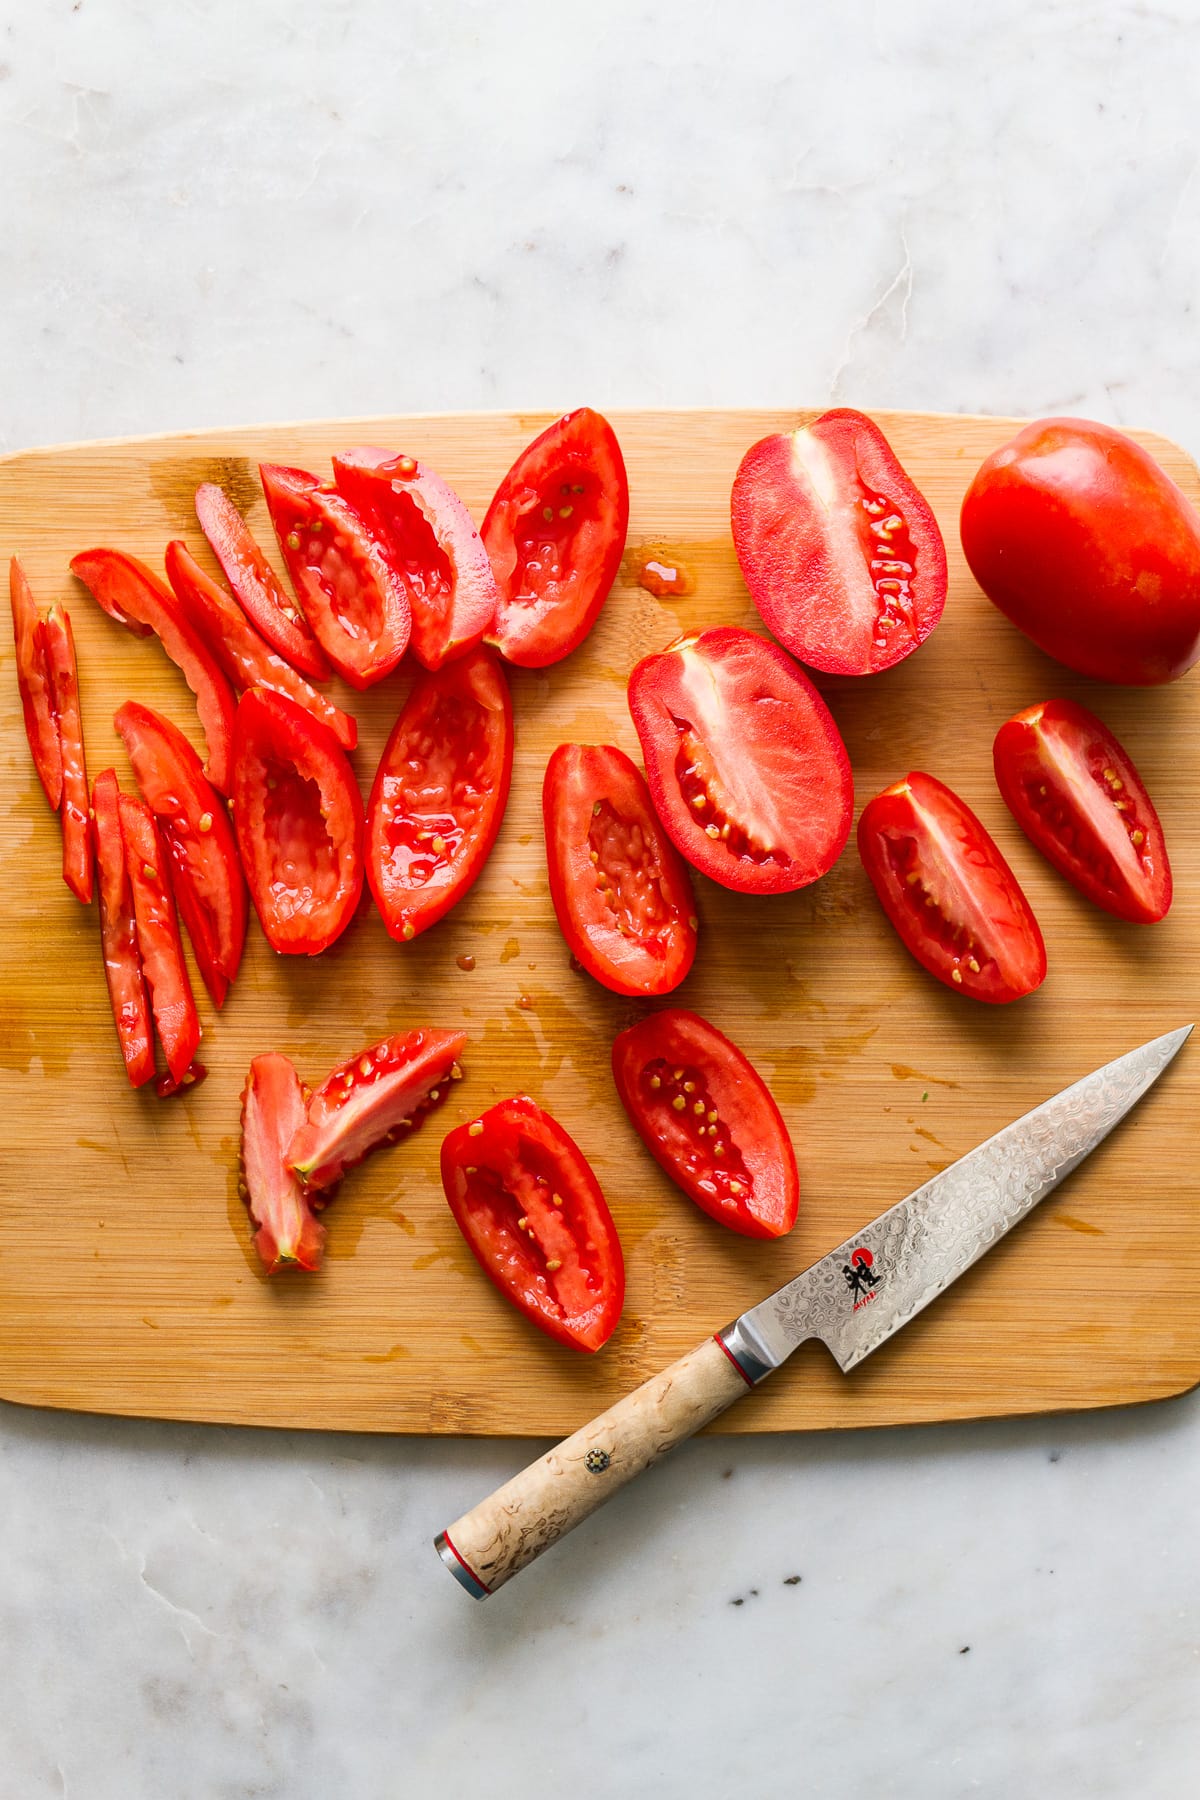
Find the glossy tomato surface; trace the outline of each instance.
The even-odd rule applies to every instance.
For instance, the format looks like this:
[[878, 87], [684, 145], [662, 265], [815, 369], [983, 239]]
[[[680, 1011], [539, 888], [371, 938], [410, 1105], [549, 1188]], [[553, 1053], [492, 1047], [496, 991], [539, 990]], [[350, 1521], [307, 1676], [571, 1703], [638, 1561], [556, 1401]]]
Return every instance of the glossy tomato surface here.
[[1041, 931], [1015, 876], [982, 823], [958, 796], [930, 775], [915, 771], [870, 800], [860, 816], [857, 848], [888, 919], [917, 961], [949, 987], [983, 1002], [1005, 1003], [1035, 990], [1046, 976], [1046, 956]]
[[155, 1064], [151, 1019], [144, 981], [118, 805], [119, 788], [114, 769], [106, 769], [95, 779], [92, 798], [97, 875], [98, 906], [105, 974], [117, 1034], [129, 1081], [136, 1088], [155, 1078]]
[[409, 1135], [448, 1093], [451, 1082], [462, 1078], [457, 1060], [466, 1045], [466, 1035], [460, 1032], [425, 1029], [394, 1035], [356, 1053], [332, 1071], [309, 1101], [305, 1118], [295, 1131], [287, 1150], [288, 1166], [312, 1189], [325, 1189], [338, 1181], [344, 1172], [381, 1144]]
[[1200, 654], [1200, 515], [1148, 452], [1118, 430], [1086, 420], [1051, 418], [1029, 425], [983, 463], [964, 498], [961, 516], [962, 545], [971, 570], [987, 597], [1045, 652], [1076, 671], [1103, 681], [1139, 685], [1167, 682], [1183, 674]]
[[615, 746], [559, 745], [548, 761], [543, 784], [543, 817], [551, 897], [562, 933], [573, 955], [598, 981], [618, 994], [651, 996], [670, 992], [686, 977], [695, 956], [698, 923], [688, 870], [657, 819], [645, 781], [633, 762]]
[[196, 516], [245, 616], [270, 647], [300, 674], [319, 679], [328, 677], [331, 668], [298, 604], [288, 595], [242, 517], [222, 488], [212, 483], [202, 484], [195, 493]]
[[81, 902], [89, 904], [93, 893], [93, 840], [74, 639], [67, 611], [54, 605], [41, 626], [61, 760], [62, 792], [60, 811], [63, 845], [63, 873], [66, 883]]
[[120, 792], [116, 798], [143, 974], [150, 996], [154, 1025], [174, 1083], [181, 1084], [193, 1061], [201, 1033], [182, 946], [165, 850], [151, 810], [140, 800]]
[[1100, 719], [1076, 702], [1055, 698], [1025, 709], [1002, 726], [994, 742], [994, 768], [1002, 797], [1024, 832], [1044, 855], [1087, 899], [1118, 917], [1138, 923], [1154, 923], [1166, 915], [1172, 900], [1172, 879], [1162, 825], [1130, 755]]
[[887, 669], [912, 653], [929, 635], [943, 614], [947, 587], [947, 557], [937, 521], [875, 422], [851, 408], [826, 413], [809, 426], [760, 440], [745, 454], [732, 486], [731, 519], [735, 549], [746, 584], [764, 622], [789, 652], [811, 666], [831, 674], [862, 675]]
[[817, 689], [784, 651], [754, 634], [733, 626], [682, 637], [638, 664], [630, 677], [628, 697], [656, 810], [675, 846], [694, 867], [728, 888], [747, 893], [780, 893], [802, 888], [827, 872], [843, 849], [852, 821], [853, 789], [849, 760], [835, 723]]
[[254, 1245], [269, 1275], [289, 1267], [313, 1271], [321, 1266], [326, 1235], [325, 1227], [315, 1216], [307, 1189], [285, 1162], [288, 1147], [305, 1120], [305, 1100], [301, 1083], [291, 1060], [280, 1053], [267, 1053], [253, 1058], [242, 1095], [241, 1126], [241, 1193], [255, 1227]]
[[40, 620], [23, 568], [14, 556], [10, 562], [10, 599], [13, 621], [17, 676], [26, 734], [37, 774], [51, 808], [57, 811], [62, 799], [62, 760], [50, 672], [47, 661], [44, 623]]
[[441, 1150], [442, 1181], [450, 1209], [474, 1256], [494, 1284], [528, 1319], [557, 1341], [583, 1351], [598, 1351], [618, 1323], [624, 1300], [624, 1263], [616, 1228], [590, 1164], [561, 1125], [526, 1096], [517, 1096], [493, 1106], [479, 1118], [448, 1133]]

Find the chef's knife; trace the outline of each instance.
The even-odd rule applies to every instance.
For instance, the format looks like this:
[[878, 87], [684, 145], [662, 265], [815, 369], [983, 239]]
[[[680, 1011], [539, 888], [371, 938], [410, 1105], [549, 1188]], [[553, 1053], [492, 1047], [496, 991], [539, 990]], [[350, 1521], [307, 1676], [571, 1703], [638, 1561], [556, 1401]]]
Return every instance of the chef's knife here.
[[1139, 1047], [1064, 1089], [954, 1163], [756, 1306], [543, 1456], [438, 1536], [435, 1547], [460, 1584], [477, 1599], [495, 1591], [640, 1472], [713, 1419], [782, 1364], [801, 1343], [815, 1336], [825, 1343], [844, 1373], [855, 1367], [954, 1282], [1076, 1168], [1161, 1075], [1192, 1031], [1190, 1024]]

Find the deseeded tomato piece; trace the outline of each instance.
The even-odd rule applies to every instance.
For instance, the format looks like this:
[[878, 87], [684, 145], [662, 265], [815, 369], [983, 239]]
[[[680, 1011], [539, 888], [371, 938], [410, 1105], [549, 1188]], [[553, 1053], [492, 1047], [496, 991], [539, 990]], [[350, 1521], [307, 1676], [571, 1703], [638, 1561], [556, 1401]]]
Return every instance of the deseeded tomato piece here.
[[313, 632], [335, 670], [360, 691], [385, 677], [401, 660], [410, 638], [410, 608], [404, 586], [357, 512], [339, 495], [306, 471], [264, 463], [260, 473], [271, 517], [292, 582]]
[[499, 486], [481, 528], [499, 591], [499, 602], [489, 639], [510, 663], [540, 668], [566, 657], [588, 634], [618, 574], [628, 526], [629, 498], [625, 464], [613, 429], [601, 415], [586, 407], [556, 421], [522, 452]]
[[220, 487], [207, 482], [198, 487], [194, 500], [198, 521], [246, 617], [276, 653], [302, 674], [318, 679], [329, 677], [330, 667], [300, 608], [290, 599], [236, 507]]
[[441, 1178], [451, 1211], [476, 1260], [500, 1291], [535, 1325], [559, 1342], [581, 1351], [598, 1351], [613, 1333], [624, 1303], [624, 1262], [616, 1228], [595, 1176], [583, 1154], [561, 1125], [526, 1096], [517, 1096], [494, 1105], [478, 1119], [453, 1129], [442, 1143]]
[[349, 451], [332, 459], [338, 487], [369, 527], [405, 586], [412, 616], [411, 649], [426, 669], [434, 670], [474, 648], [491, 624], [499, 598], [489, 556], [468, 509], [450, 486], [427, 465], [411, 457], [371, 448]]
[[201, 1032], [183, 952], [168, 871], [168, 861], [152, 812], [142, 801], [120, 792], [118, 809], [144, 978], [149, 988], [155, 1026], [173, 1081], [181, 1083], [194, 1058]]
[[222, 799], [203, 774], [198, 755], [173, 723], [139, 702], [126, 702], [114, 715], [114, 725], [125, 744], [141, 794], [158, 819], [172, 867], [175, 899], [190, 937], [201, 974], [215, 1005], [220, 1008], [241, 961], [247, 921], [246, 890], [233, 833]]
[[10, 601], [13, 620], [17, 676], [26, 733], [37, 774], [52, 809], [58, 811], [62, 797], [62, 761], [52, 684], [47, 661], [44, 626], [39, 619], [30, 588], [19, 560], [14, 556], [10, 562]]
[[994, 742], [994, 767], [1001, 794], [1023, 831], [1059, 872], [1092, 902], [1121, 919], [1148, 924], [1164, 917], [1172, 901], [1172, 877], [1161, 823], [1131, 757], [1099, 718], [1074, 701], [1055, 699], [1025, 709], [1001, 727]]
[[659, 818], [679, 851], [693, 866], [731, 890], [776, 894], [801, 888], [827, 872], [842, 851], [852, 820], [853, 788], [848, 757], [834, 721], [816, 688], [783, 651], [752, 633], [732, 626], [679, 638], [664, 651], [644, 658], [629, 680], [628, 703], [641, 743], [649, 786]]
[[1006, 1003], [1037, 989], [1046, 975], [1046, 952], [1036, 918], [1003, 855], [974, 813], [945, 785], [925, 773], [913, 772], [868, 802], [859, 819], [857, 847], [886, 914], [912, 956], [941, 981], [972, 998], [991, 1003]]
[[812, 667], [831, 673], [862, 676], [894, 666], [926, 640], [942, 616], [948, 586], [944, 543], [934, 515], [872, 420], [850, 408], [826, 413], [808, 427], [762, 439], [745, 454], [733, 484], [731, 514], [735, 550], [747, 587], [765, 623], [788, 651]]
[[296, 1128], [285, 1157], [291, 1170], [312, 1189], [323, 1189], [338, 1181], [346, 1170], [384, 1142], [393, 1142], [417, 1128], [430, 1109], [444, 1099], [450, 1081], [462, 1078], [457, 1060], [466, 1043], [465, 1033], [434, 1030], [419, 1030], [392, 1036], [350, 1058], [333, 1070], [309, 1101], [305, 1120]]
[[57, 607], [51, 607], [42, 629], [61, 754], [62, 778], [61, 820], [63, 841], [63, 875], [68, 886], [81, 902], [90, 903], [93, 891], [93, 851], [89, 788], [86, 770], [74, 640], [68, 613]]
[[367, 812], [367, 880], [390, 935], [406, 942], [435, 923], [461, 898], [483, 869], [502, 821], [509, 789], [513, 752], [512, 707], [505, 676], [492, 653], [479, 648], [441, 670], [419, 676], [394, 726], [374, 780]]
[[797, 1217], [799, 1180], [792, 1144], [778, 1109], [764, 1081], [741, 1051], [710, 1023], [690, 1011], [670, 1009], [651, 1015], [618, 1035], [612, 1047], [612, 1068], [619, 1097], [638, 1134], [669, 1177], [710, 1216], [745, 1236], [772, 1239], [790, 1231]]
[[136, 1088], [150, 1081], [155, 1074], [152, 1028], [144, 981], [118, 805], [119, 788], [115, 771], [109, 768], [96, 777], [92, 797], [101, 937], [106, 979], [117, 1034], [130, 1083]]
[[319, 1269], [327, 1232], [314, 1215], [306, 1188], [287, 1166], [286, 1150], [305, 1120], [305, 1100], [301, 1083], [292, 1062], [283, 1054], [269, 1053], [253, 1058], [242, 1097], [241, 1192], [255, 1227], [254, 1244], [265, 1269], [272, 1274], [284, 1268]]
[[252, 688], [239, 701], [234, 740], [233, 798], [236, 837], [252, 900], [269, 943], [280, 953], [318, 954], [341, 934], [354, 914], [362, 889], [363, 807], [348, 759], [331, 733], [303, 708], [278, 693]]
[[572, 953], [595, 978], [614, 992], [629, 995], [659, 995], [675, 989], [688, 973], [694, 958], [698, 923], [688, 871], [658, 822], [645, 781], [632, 761], [615, 746], [559, 745], [548, 762], [543, 785], [543, 816], [551, 896], [561, 930]]

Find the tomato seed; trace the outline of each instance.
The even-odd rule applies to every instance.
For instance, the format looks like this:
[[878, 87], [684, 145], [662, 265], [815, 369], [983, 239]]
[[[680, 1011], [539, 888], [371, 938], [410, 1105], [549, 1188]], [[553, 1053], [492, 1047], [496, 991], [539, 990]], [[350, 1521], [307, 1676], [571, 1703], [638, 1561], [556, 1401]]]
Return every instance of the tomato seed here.
[[288, 534], [286, 541], [288, 548], [294, 551], [299, 550], [300, 546], [300, 538], [297, 532], [292, 532]]
[[547, 1272], [552, 1273], [557, 1272], [562, 1266], [560, 1259], [552, 1258], [547, 1261], [546, 1266]]
[[405, 922], [402, 931], [402, 937], [407, 941], [415, 937], [415, 929], [410, 922]]
[[198, 821], [198, 828], [201, 833], [206, 833], [212, 829], [213, 821], [213, 815], [208, 812], [204, 812], [200, 817]]
[[963, 977], [960, 969], [956, 968], [952, 970], [952, 977], [953, 981], [960, 984], [962, 983]]
[[683, 1111], [686, 1103], [683, 1095], [676, 1095], [671, 1102], [673, 1109], [677, 1111]]
[[468, 1127], [468, 1135], [474, 1137], [482, 1135], [484, 1128], [483, 1124], [481, 1120], [477, 1120], [470, 1123]]

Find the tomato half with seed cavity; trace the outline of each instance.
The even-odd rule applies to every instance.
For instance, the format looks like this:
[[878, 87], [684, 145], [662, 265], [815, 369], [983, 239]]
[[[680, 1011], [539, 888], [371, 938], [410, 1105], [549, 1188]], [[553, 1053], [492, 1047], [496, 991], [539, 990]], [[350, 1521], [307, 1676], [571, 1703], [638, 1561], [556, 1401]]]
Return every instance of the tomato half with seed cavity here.
[[367, 880], [389, 934], [400, 941], [409, 941], [445, 915], [480, 875], [502, 822], [509, 790], [513, 755], [513, 714], [507, 682], [495, 655], [479, 647], [444, 668], [418, 677], [389, 737], [374, 780], [367, 811]]
[[480, 1117], [449, 1132], [440, 1150], [442, 1181], [449, 1207], [473, 1255], [493, 1283], [532, 1323], [555, 1340], [580, 1351], [597, 1352], [611, 1336], [623, 1307], [625, 1282], [623, 1258], [615, 1225], [591, 1166], [564, 1128], [527, 1096], [519, 1095], [493, 1106]]
[[787, 650], [807, 664], [825, 672], [848, 675], [872, 674], [895, 665], [921, 645], [939, 622], [946, 600], [948, 563], [936, 518], [873, 421], [853, 409], [836, 409], [806, 427], [762, 439], [745, 454], [733, 484], [731, 510], [734, 545], [744, 579], [762, 619]]
[[912, 955], [932, 974], [954, 990], [988, 1003], [1006, 1003], [1034, 991], [1045, 978], [1047, 964], [1043, 937], [1029, 903], [997, 845], [971, 809], [945, 785], [925, 773], [913, 772], [869, 801], [858, 820], [858, 845], [863, 864], [889, 920]]
[[333, 1070], [309, 1101], [304, 1121], [298, 1126], [287, 1149], [287, 1165], [311, 1189], [324, 1189], [340, 1180], [343, 1173], [377, 1147], [409, 1135], [448, 1094], [451, 1083], [463, 1077], [458, 1061], [467, 1041], [464, 1033], [425, 1029], [389, 1037], [351, 1057]]
[[222, 488], [210, 482], [198, 486], [195, 497], [196, 516], [245, 616], [271, 648], [301, 674], [318, 680], [330, 676], [330, 666], [299, 607], [287, 594], [242, 517]]
[[151, 1020], [144, 980], [118, 804], [119, 788], [115, 771], [109, 768], [96, 777], [92, 795], [100, 928], [106, 979], [117, 1035], [130, 1084], [137, 1088], [155, 1078], [155, 1063]]
[[268, 1274], [292, 1267], [314, 1272], [321, 1266], [326, 1236], [325, 1226], [315, 1217], [307, 1189], [288, 1166], [285, 1153], [306, 1117], [304, 1090], [294, 1066], [287, 1056], [271, 1052], [252, 1059], [241, 1101], [241, 1178], [239, 1190], [254, 1226], [254, 1245]]
[[173, 1081], [182, 1083], [198, 1048], [201, 1032], [184, 956], [169, 874], [169, 862], [151, 810], [140, 800], [120, 792], [117, 802], [143, 975], [149, 990], [155, 1028]]
[[815, 881], [833, 865], [844, 846], [852, 821], [853, 789], [849, 760], [831, 714], [814, 686], [785, 652], [752, 633], [733, 626], [683, 637], [637, 664], [629, 680], [628, 703], [643, 751], [647, 779], [658, 815], [679, 852], [696, 868], [725, 887], [748, 893], [787, 893]]
[[612, 1051], [613, 1075], [621, 1103], [645, 1145], [673, 1182], [711, 1217], [744, 1236], [776, 1238], [793, 1229], [799, 1205], [799, 1179], [792, 1143], [776, 1104], [763, 1079], [742, 1052], [712, 1024], [688, 1010], [669, 1009], [649, 1016], [616, 1036]]
[[351, 768], [336, 738], [307, 711], [281, 694], [251, 688], [239, 701], [234, 737], [233, 794], [235, 833], [251, 896], [265, 934], [274, 949], [285, 954], [318, 954], [342, 934], [356, 910], [362, 887], [363, 805]]
[[557, 420], [522, 452], [497, 489], [484, 520], [482, 534], [496, 578], [500, 599], [488, 639], [509, 662], [526, 667], [542, 667], [560, 660], [579, 645], [591, 629], [619, 571], [627, 533], [629, 509], [628, 482], [619, 444], [607, 419], [585, 407]]
[[37, 774], [51, 808], [57, 812], [61, 802], [63, 781], [61, 752], [51, 677], [47, 661], [44, 624], [39, 618], [28, 582], [18, 558], [10, 560], [10, 601], [13, 620], [17, 678], [27, 738]]
[[1023, 831], [1048, 860], [1086, 898], [1120, 919], [1150, 924], [1164, 917], [1172, 901], [1172, 877], [1161, 823], [1131, 757], [1104, 723], [1080, 704], [1056, 698], [1025, 709], [1000, 727], [993, 748], [995, 773], [1001, 795]]
[[670, 992], [686, 977], [695, 956], [698, 922], [688, 870], [657, 819], [645, 781], [633, 762], [615, 746], [559, 745], [548, 762], [543, 785], [543, 816], [551, 897], [562, 933], [572, 954], [602, 984], [619, 994], [651, 996]]
[[42, 626], [44, 646], [62, 765], [62, 800], [60, 810], [63, 845], [63, 877], [80, 902], [90, 903], [93, 892], [93, 839], [74, 640], [69, 616], [64, 609], [52, 606]]

